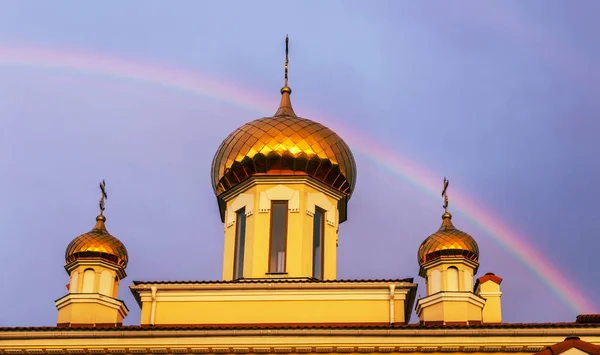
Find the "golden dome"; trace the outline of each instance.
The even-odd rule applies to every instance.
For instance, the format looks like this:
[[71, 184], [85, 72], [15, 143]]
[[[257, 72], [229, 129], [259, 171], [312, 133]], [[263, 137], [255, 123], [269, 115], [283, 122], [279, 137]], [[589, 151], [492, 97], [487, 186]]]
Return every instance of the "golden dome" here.
[[292, 108], [290, 98], [291, 90], [287, 85], [281, 90], [282, 96], [280, 107], [273, 117], [266, 117], [249, 122], [232, 132], [222, 143], [214, 156], [211, 173], [213, 188], [217, 196], [253, 176], [269, 174], [278, 175], [309, 175], [350, 197], [355, 185], [356, 175], [356, 165], [353, 155], [346, 143], [332, 130], [316, 122], [296, 116]]
[[447, 212], [442, 215], [443, 222], [439, 230], [424, 240], [419, 249], [418, 254], [419, 265], [421, 266], [427, 262], [446, 257], [463, 257], [476, 262], [478, 261], [479, 251], [478, 246], [474, 239], [468, 234], [455, 228], [451, 221], [452, 215]]
[[66, 250], [65, 257], [67, 264], [79, 259], [94, 258], [100, 258], [117, 265], [126, 268], [128, 261], [128, 253], [123, 243], [115, 237], [108, 233], [105, 226], [106, 219], [102, 214], [96, 217], [96, 224], [92, 230], [77, 237], [71, 241]]

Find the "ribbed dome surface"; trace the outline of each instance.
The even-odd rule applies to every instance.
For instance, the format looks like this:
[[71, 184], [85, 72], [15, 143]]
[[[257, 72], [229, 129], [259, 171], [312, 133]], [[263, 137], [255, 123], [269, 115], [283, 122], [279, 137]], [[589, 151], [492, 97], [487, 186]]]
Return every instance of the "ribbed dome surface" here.
[[478, 261], [479, 253], [478, 245], [472, 237], [468, 234], [455, 228], [452, 223], [450, 213], [444, 213], [442, 225], [438, 231], [434, 233], [424, 240], [419, 249], [418, 254], [419, 265], [423, 265], [424, 263], [445, 257], [456, 257], [461, 256], [474, 261]]
[[96, 218], [97, 222], [92, 230], [77, 237], [71, 241], [66, 250], [65, 255], [66, 262], [69, 263], [79, 259], [92, 258], [100, 258], [120, 266], [126, 268], [128, 261], [128, 253], [123, 243], [115, 237], [108, 233], [105, 226], [105, 217], [101, 215]]
[[303, 118], [297, 117], [291, 107], [289, 96], [290, 91], [288, 87], [289, 92], [282, 89], [282, 104], [274, 117], [266, 117], [249, 122], [232, 132], [221, 144], [214, 157], [211, 170], [213, 188], [217, 196], [253, 176], [262, 174], [285, 175], [294, 174], [311, 176], [349, 196], [353, 192], [356, 176], [356, 166], [354, 158], [348, 146], [335, 132], [319, 123]]

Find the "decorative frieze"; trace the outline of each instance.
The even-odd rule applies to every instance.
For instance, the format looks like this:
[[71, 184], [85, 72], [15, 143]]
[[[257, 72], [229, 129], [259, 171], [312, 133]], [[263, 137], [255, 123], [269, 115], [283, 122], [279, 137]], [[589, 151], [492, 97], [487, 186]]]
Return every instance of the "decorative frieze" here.
[[464, 352], [475, 352], [479, 351], [481, 347], [479, 346], [466, 346], [461, 350]]
[[421, 347], [421, 352], [434, 352], [438, 351], [439, 347], [435, 346], [423, 346], [425, 347]]
[[523, 346], [506, 346], [504, 350], [506, 352], [518, 352], [523, 351]]
[[526, 349], [527, 352], [538, 352], [544, 349], [544, 346], [527, 346]]
[[310, 346], [292, 347], [243, 347], [187, 348], [183, 347], [171, 348], [160, 347], [154, 348], [143, 347], [121, 348], [91, 348], [87, 349], [57, 348], [41, 349], [37, 348], [19, 349], [0, 349], [0, 355], [55, 355], [72, 354], [76, 355], [93, 354], [205, 354], [286, 354], [295, 353], [299, 354], [316, 353], [415, 353], [432, 353], [436, 352], [453, 353], [486, 352], [490, 353], [503, 352], [523, 352], [534, 353], [543, 350], [543, 346], [536, 345], [526, 346], [510, 345], [506, 346], [496, 345], [480, 346], [382, 346], [378, 347], [372, 346], [336, 346], [314, 347]]
[[497, 352], [502, 350], [502, 347], [500, 346], [484, 346], [482, 350], [485, 352]]
[[460, 347], [458, 346], [442, 346], [440, 349], [441, 352], [458, 352], [460, 351]]

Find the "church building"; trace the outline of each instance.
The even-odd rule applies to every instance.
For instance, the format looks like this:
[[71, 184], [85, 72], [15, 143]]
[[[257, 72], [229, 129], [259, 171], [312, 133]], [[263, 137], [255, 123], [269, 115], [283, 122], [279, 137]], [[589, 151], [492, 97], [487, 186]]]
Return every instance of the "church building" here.
[[[425, 238], [416, 252], [420, 278], [425, 279], [424, 297], [417, 298], [417, 286], [413, 278], [344, 280], [337, 279], [338, 225], [347, 221], [351, 197], [356, 184], [357, 168], [351, 149], [335, 132], [319, 123], [297, 115], [291, 104], [292, 89], [288, 85], [288, 54], [286, 37], [285, 79], [279, 106], [273, 116], [250, 121], [227, 136], [214, 155], [211, 173], [212, 183], [224, 228], [224, 249], [221, 281], [133, 281], [128, 285], [138, 305], [127, 305], [118, 298], [127, 275], [128, 253], [124, 243], [110, 233], [104, 207], [106, 184], [101, 182], [100, 212], [91, 230], [74, 238], [66, 248], [65, 265], [68, 281], [66, 295], [56, 295], [57, 320], [55, 325], [46, 327], [0, 327], [0, 354], [20, 355], [65, 354], [207, 354], [458, 353], [569, 354], [600, 354], [600, 315], [583, 315], [563, 323], [504, 323], [502, 315], [502, 272], [478, 275], [480, 253], [476, 240], [466, 232], [456, 228], [448, 203], [448, 179], [440, 184], [445, 207], [439, 228], [432, 226], [432, 234]], [[129, 311], [129, 307], [141, 307], [141, 317], [137, 325], [126, 326], [122, 324]], [[415, 309], [418, 319], [410, 319]]]

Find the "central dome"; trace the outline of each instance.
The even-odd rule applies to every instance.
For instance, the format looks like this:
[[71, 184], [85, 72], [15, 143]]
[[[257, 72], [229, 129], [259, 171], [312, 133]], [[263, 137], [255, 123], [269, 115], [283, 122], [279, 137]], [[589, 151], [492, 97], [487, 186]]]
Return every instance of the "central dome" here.
[[335, 132], [319, 123], [296, 116], [291, 106], [290, 98], [291, 90], [286, 86], [281, 90], [282, 96], [280, 107], [273, 117], [266, 117], [249, 122], [232, 132], [222, 143], [218, 149], [213, 160], [211, 173], [214, 192], [218, 196], [253, 176], [262, 175], [309, 175], [350, 197], [353, 191], [356, 177], [356, 166], [354, 158], [347, 144]]
[[475, 240], [468, 234], [455, 228], [451, 221], [452, 215], [447, 212], [442, 215], [443, 222], [438, 231], [434, 233], [424, 240], [418, 251], [418, 261], [420, 266], [428, 262], [442, 258], [449, 257], [463, 257], [471, 260], [477, 262], [479, 257], [479, 249]]
[[77, 237], [70, 242], [65, 252], [66, 263], [70, 263], [78, 259], [95, 258], [103, 259], [107, 261], [125, 268], [128, 262], [128, 254], [126, 249], [122, 242], [112, 235], [106, 230], [105, 223], [106, 218], [100, 214], [96, 219], [97, 223], [92, 230]]

